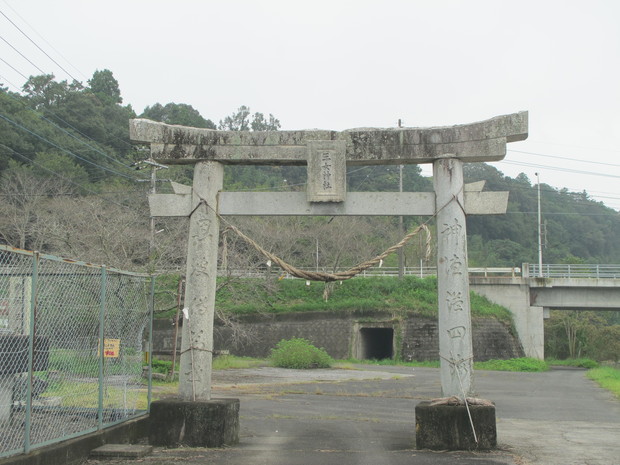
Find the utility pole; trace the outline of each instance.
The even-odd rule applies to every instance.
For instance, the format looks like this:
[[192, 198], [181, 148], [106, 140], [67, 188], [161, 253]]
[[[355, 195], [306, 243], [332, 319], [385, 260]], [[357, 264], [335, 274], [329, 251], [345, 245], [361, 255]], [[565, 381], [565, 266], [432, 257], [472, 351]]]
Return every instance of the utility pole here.
[[[403, 278], [404, 274], [404, 251], [403, 247], [398, 249], [398, 261], [399, 259], [398, 275], [399, 279]], [[402, 163], [399, 167], [399, 192], [403, 193], [403, 166]], [[402, 236], [404, 236], [404, 229], [403, 216], [399, 216], [399, 230]], [[402, 127], [402, 123], [401, 119], [398, 119], [398, 127], [400, 128]]]
[[[136, 166], [135, 170], [139, 170], [144, 168], [143, 166], [139, 166], [143, 163], [147, 165], [151, 166], [150, 187], [150, 195], [156, 194], [156, 188], [157, 178], [156, 174], [157, 170], [162, 169], [168, 169], [168, 166], [160, 164], [150, 159], [146, 159], [139, 162], [132, 164], [132, 166]], [[152, 216], [150, 216], [150, 226], [149, 255], [150, 258], [154, 250], [155, 234], [155, 218]], [[149, 181], [147, 180], [139, 180], [142, 181]]]
[[539, 175], [537, 171], [535, 174], [537, 178], [537, 203], [538, 207], [537, 209], [538, 231], [538, 263], [539, 267], [538, 274], [539, 277], [543, 277], [542, 262], [542, 232], [541, 228], [542, 223], [541, 216], [541, 193]]
[[319, 269], [319, 240], [320, 239], [316, 238], [316, 270], [318, 273]]

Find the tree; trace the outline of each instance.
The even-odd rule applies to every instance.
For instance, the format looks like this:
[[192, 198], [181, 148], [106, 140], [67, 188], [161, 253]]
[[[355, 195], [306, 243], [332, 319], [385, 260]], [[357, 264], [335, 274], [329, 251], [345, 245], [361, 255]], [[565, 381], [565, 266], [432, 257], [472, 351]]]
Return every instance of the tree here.
[[49, 75], [31, 76], [24, 85], [22, 89], [25, 95], [33, 108], [37, 109], [54, 107], [61, 103], [68, 93], [72, 92], [76, 92], [82, 89], [82, 85], [76, 81], [69, 85], [66, 80], [56, 83], [54, 74], [47, 74]]
[[11, 161], [0, 179], [0, 194], [3, 200], [0, 204], [0, 234], [5, 242], [21, 249], [29, 248], [39, 250], [45, 241], [46, 235], [42, 227], [44, 210], [52, 196], [60, 196], [71, 191], [68, 181], [50, 176], [38, 176], [31, 167]]
[[237, 113], [234, 113], [230, 116], [225, 117], [224, 120], [220, 120], [218, 128], [221, 130], [238, 131], [250, 131], [250, 124], [249, 119], [250, 111], [249, 107], [242, 106], [238, 108]]
[[281, 126], [280, 121], [271, 114], [266, 118], [263, 113], [257, 112], [252, 115], [252, 119], [250, 122], [250, 116], [251, 112], [249, 107], [245, 106], [240, 106], [236, 112], [219, 121], [219, 130], [240, 131], [275, 131], [279, 130]]
[[266, 119], [262, 113], [256, 112], [253, 117], [250, 127], [251, 126], [252, 131], [275, 131], [279, 130], [281, 126], [279, 120], [275, 118], [272, 114], [269, 114], [269, 119]]
[[[123, 269], [132, 269], [148, 265], [148, 218], [144, 195], [137, 194], [131, 195], [125, 193], [117, 199], [106, 196], [86, 196], [51, 199], [46, 220], [46, 228], [45, 232], [46, 248], [50, 253], [72, 257], [78, 257], [89, 262], [100, 263]], [[126, 202], [124, 206], [118, 200]]]
[[38, 178], [40, 182], [51, 177], [56, 179], [55, 190], [49, 194], [54, 195], [77, 193], [85, 193], [84, 189], [89, 183], [87, 171], [73, 159], [67, 155], [53, 152], [45, 152], [43, 153], [38, 153], [35, 159], [35, 163], [31, 169], [32, 174]]
[[548, 357], [559, 358], [575, 358], [588, 357], [597, 360], [613, 360], [619, 357], [620, 341], [617, 337], [620, 333], [620, 325], [611, 325], [601, 314], [607, 312], [557, 310], [551, 312], [551, 318], [545, 321], [545, 352]]
[[101, 102], [94, 94], [87, 92], [72, 92], [65, 95], [62, 102], [59, 102], [53, 109], [49, 109], [45, 112], [45, 116], [59, 126], [65, 129], [73, 131], [77, 131], [82, 135], [94, 140], [100, 141], [104, 141], [106, 137], [107, 131], [106, 127], [108, 123], [103, 113], [103, 106]]
[[105, 69], [101, 71], [97, 70], [93, 73], [93, 77], [88, 82], [90, 87], [90, 91], [104, 104], [121, 104], [122, 102], [121, 94], [118, 81], [114, 77], [112, 71]]
[[216, 129], [216, 125], [210, 120], [205, 118], [195, 109], [191, 105], [185, 104], [168, 103], [164, 106], [158, 103], [151, 106], [147, 106], [140, 117], [169, 124], [180, 125], [201, 128]]

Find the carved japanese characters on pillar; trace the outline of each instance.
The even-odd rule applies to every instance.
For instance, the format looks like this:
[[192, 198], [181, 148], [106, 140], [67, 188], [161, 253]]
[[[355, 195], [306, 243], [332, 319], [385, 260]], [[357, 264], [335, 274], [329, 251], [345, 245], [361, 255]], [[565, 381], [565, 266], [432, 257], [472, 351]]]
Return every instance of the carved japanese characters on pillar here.
[[443, 228], [440, 233], [448, 236], [452, 236], [457, 246], [461, 235], [461, 231], [463, 227], [459, 222], [458, 218], [455, 218], [449, 222], [451, 223], [443, 223]]
[[464, 302], [462, 292], [457, 291], [453, 292], [448, 291], [446, 300], [447, 302], [448, 309], [450, 312], [463, 311], [464, 309]]

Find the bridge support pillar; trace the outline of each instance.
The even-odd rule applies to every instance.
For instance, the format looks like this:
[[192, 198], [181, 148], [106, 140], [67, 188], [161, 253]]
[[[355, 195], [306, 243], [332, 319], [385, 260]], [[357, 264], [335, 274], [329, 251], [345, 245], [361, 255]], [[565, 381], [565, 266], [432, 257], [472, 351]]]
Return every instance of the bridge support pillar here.
[[471, 279], [470, 287], [472, 291], [484, 296], [494, 303], [504, 306], [512, 313], [515, 327], [524, 352], [524, 356], [544, 360], [544, 330], [543, 307], [530, 306], [530, 290], [528, 284], [519, 278], [507, 279], [481, 278]]

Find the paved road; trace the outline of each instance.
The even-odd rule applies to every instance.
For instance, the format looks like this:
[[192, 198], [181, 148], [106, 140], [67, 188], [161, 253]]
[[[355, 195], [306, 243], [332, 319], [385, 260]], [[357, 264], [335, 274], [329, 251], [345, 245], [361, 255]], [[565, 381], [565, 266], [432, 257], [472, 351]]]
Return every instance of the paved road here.
[[[438, 369], [359, 366], [357, 370], [320, 370], [302, 371], [265, 368], [219, 372], [214, 373], [214, 397], [235, 397], [241, 400], [241, 432], [239, 446], [221, 450], [197, 449], [156, 450], [153, 455], [141, 460], [146, 464], [213, 464], [236, 465], [259, 464], [282, 465], [424, 464], [581, 465], [620, 465], [620, 402], [585, 377], [585, 372], [577, 370], [556, 370], [535, 374], [476, 371], [477, 394], [496, 402], [499, 450], [488, 453], [416, 451], [414, 441], [414, 408], [418, 401], [438, 396], [440, 390]], [[108, 460], [104, 463], [130, 464], [136, 461]], [[90, 459], [89, 465], [99, 463]]]

